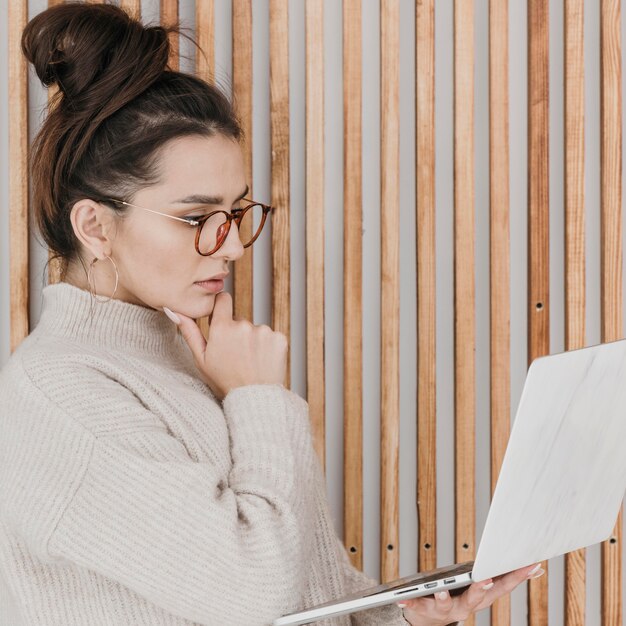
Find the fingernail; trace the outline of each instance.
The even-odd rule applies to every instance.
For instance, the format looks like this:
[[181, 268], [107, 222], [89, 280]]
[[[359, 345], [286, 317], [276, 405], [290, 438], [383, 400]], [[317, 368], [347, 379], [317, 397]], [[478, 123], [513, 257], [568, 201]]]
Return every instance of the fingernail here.
[[400, 608], [405, 608], [407, 605], [404, 603], [397, 603], [397, 606]]
[[541, 563], [539, 563], [526, 575], [529, 577], [531, 577], [537, 572], [541, 569]]
[[482, 589], [486, 591], [490, 589], [494, 586], [494, 582], [493, 581], [483, 586]]
[[545, 571], [544, 569], [540, 569], [536, 571], [535, 574], [528, 577], [530, 579], [535, 579], [541, 577], [544, 573], [545, 575]]
[[443, 591], [439, 593], [438, 592], [437, 597], [441, 600], [445, 600], [447, 599], [449, 594], [448, 593], [447, 591]]
[[181, 321], [179, 317], [168, 308], [163, 306], [163, 310], [170, 320], [171, 320], [178, 325]]

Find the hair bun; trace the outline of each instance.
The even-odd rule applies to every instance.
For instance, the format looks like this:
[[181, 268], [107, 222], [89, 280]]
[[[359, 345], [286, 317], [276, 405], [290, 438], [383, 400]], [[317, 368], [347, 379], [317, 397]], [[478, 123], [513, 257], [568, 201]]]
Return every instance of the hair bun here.
[[170, 50], [168, 33], [171, 29], [158, 26], [146, 27], [117, 6], [105, 4], [87, 4], [74, 2], [54, 6], [36, 15], [26, 26], [22, 35], [22, 49], [25, 56], [33, 65], [40, 80], [46, 86], [57, 84], [64, 96], [63, 101], [75, 111], [87, 109], [93, 112], [101, 108], [112, 96], [126, 93], [126, 102], [145, 89], [160, 76], [167, 66]]

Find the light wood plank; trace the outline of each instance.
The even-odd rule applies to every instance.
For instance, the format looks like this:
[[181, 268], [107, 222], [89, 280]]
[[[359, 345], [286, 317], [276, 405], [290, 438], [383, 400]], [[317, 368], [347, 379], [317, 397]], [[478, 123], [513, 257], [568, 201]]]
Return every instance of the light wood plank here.
[[400, 159], [399, 154], [399, 43], [399, 0], [381, 0], [380, 24], [381, 84], [385, 86], [381, 91], [381, 318], [381, 367], [380, 383], [381, 403], [381, 535], [380, 539], [381, 569], [381, 583], [399, 578], [399, 418], [400, 414], [399, 397], [399, 322], [400, 312], [399, 257], [400, 199], [399, 176]]
[[[272, 287], [272, 324], [274, 329], [290, 338], [290, 171], [289, 166], [290, 154], [289, 77], [289, 23], [288, 0], [270, 0], [270, 97], [272, 165], [271, 180], [271, 201], [275, 209], [272, 219], [272, 254], [273, 264]], [[289, 373], [290, 369], [288, 357], [287, 376], [287, 387], [290, 379]]]
[[[585, 226], [584, 183], [584, 45], [583, 37], [584, 15], [584, 0], [564, 0], [564, 59], [565, 157], [564, 161], [565, 175], [564, 185], [565, 211], [565, 350], [574, 350], [585, 346]], [[579, 550], [565, 555], [565, 626], [575, 626], [585, 623], [585, 608], [586, 598], [585, 575], [586, 567], [585, 550]]]
[[[253, 145], [252, 64], [252, 0], [232, 0], [232, 71], [233, 101], [244, 132], [242, 147], [247, 181], [250, 189], [249, 197], [253, 197], [252, 150]], [[246, 249], [244, 255], [233, 265], [234, 291], [234, 312], [236, 317], [253, 321], [253, 258], [252, 247]], [[241, 230], [242, 239], [251, 235], [251, 228]]]
[[120, 0], [120, 7], [125, 9], [130, 14], [137, 19], [141, 19], [141, 0]]
[[200, 50], [196, 50], [196, 62], [195, 66], [196, 74], [204, 80], [210, 83], [214, 82], [215, 68], [215, 43], [214, 39], [215, 35], [214, 0], [196, 0], [196, 29], [195, 34]]
[[[607, 342], [623, 338], [622, 316], [623, 312], [622, 273], [622, 217], [621, 213], [622, 199], [622, 125], [621, 30], [621, 6], [619, 0], [602, 0], [600, 21], [601, 33], [601, 253], [601, 341]], [[602, 626], [621, 626], [623, 622], [622, 589], [622, 514], [620, 513], [613, 536], [602, 545]]]
[[17, 0], [8, 4], [8, 80], [11, 87], [9, 91], [9, 223], [10, 241], [9, 245], [10, 301], [10, 351], [14, 351], [29, 332], [29, 245], [28, 224], [29, 218], [28, 161], [29, 156], [28, 135], [28, 67], [26, 59], [21, 51], [21, 34], [28, 21], [28, 4], [26, 0]]
[[325, 466], [325, 368], [324, 361], [325, 339], [324, 292], [324, 160], [325, 153], [324, 136], [324, 51], [323, 28], [323, 0], [307, 0], [305, 7], [306, 31], [306, 330], [307, 334], [306, 349], [307, 354], [306, 361], [307, 398], [315, 448], [322, 465]]
[[[493, 494], [504, 456], [510, 431], [510, 245], [509, 126], [508, 0], [491, 0], [489, 7], [489, 51], [490, 195], [490, 369], [491, 437], [491, 493]], [[508, 626], [510, 622], [510, 596], [504, 596], [491, 607], [491, 626]]]
[[[549, 23], [548, 4], [542, 0], [529, 0], [528, 9], [528, 253], [528, 361], [549, 353], [549, 152]], [[529, 621], [530, 626], [548, 626], [548, 578], [547, 574], [529, 583], [528, 601]], [[543, 563], [547, 573], [548, 565]]]
[[[160, 0], [161, 24], [165, 26], [178, 26], [179, 22], [179, 9], [178, 0]], [[171, 51], [168, 63], [169, 67], [173, 70], [179, 70], [179, 37], [177, 33], [170, 33], [169, 36]]]
[[[456, 560], [460, 562], [473, 559], [475, 551], [475, 345], [474, 212], [474, 51], [474, 2], [470, 0], [455, 0], [454, 11], [454, 298], [455, 444]], [[473, 625], [475, 617], [471, 617], [465, 624]]]
[[424, 0], [416, 5], [416, 145], [417, 259], [417, 439], [417, 499], [419, 534], [418, 570], [423, 571], [436, 568], [437, 562], [436, 441], [436, 313], [435, 186], [435, 0]]
[[362, 568], [363, 532], [362, 516], [363, 510], [362, 444], [363, 433], [362, 424], [362, 189], [362, 164], [361, 157], [362, 126], [361, 107], [362, 102], [361, 41], [361, 0], [343, 0], [343, 53], [344, 179], [344, 350], [344, 542], [349, 551], [354, 567]]

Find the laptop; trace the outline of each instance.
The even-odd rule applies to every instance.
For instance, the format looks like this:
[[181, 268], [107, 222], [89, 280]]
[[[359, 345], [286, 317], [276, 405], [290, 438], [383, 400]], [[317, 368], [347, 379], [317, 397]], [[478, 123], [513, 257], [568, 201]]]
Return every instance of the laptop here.
[[318, 620], [447, 590], [458, 593], [473, 582], [487, 579], [604, 541], [610, 537], [616, 522], [626, 487], [626, 339], [538, 358], [529, 367], [502, 466], [477, 552], [475, 560], [403, 578], [288, 615], [274, 619], [273, 626], [289, 626], [310, 623]]

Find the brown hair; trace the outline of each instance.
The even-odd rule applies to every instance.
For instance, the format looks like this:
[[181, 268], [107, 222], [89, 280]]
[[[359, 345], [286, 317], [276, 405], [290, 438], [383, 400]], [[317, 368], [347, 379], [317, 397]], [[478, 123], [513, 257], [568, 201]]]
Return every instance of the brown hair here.
[[[174, 138], [192, 135], [210, 136], [219, 133], [239, 141], [242, 135], [241, 127], [228, 100], [218, 88], [192, 75], [168, 69], [169, 47], [168, 32], [183, 34], [175, 27], [145, 26], [114, 5], [73, 3], [52, 6], [29, 21], [22, 34], [22, 50], [44, 85], [58, 84], [59, 91], [50, 103], [47, 116], [34, 141], [31, 160], [33, 212], [38, 229], [54, 256], [63, 260], [64, 266], [78, 255], [79, 244], [68, 216], [75, 201], [85, 197], [100, 201], [112, 196], [132, 203], [133, 194], [158, 181], [158, 149]], [[118, 206], [111, 205], [120, 215], [125, 211]]]

